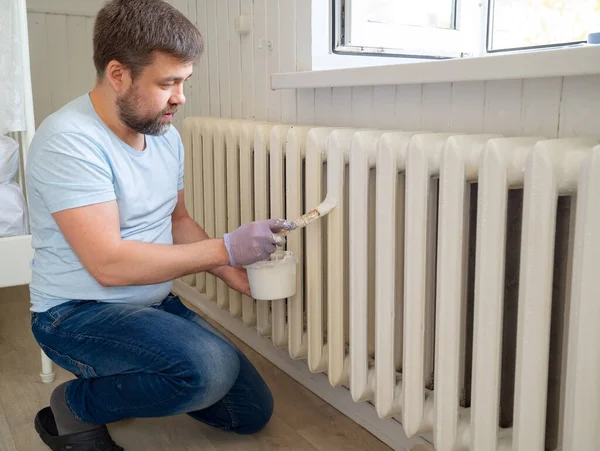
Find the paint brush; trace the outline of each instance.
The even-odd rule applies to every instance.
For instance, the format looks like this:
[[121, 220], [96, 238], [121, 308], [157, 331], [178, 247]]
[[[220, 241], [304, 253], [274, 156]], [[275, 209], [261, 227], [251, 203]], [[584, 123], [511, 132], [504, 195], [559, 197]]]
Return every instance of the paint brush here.
[[[296, 228], [300, 228], [305, 227], [309, 224], [318, 219], [326, 215], [337, 206], [337, 200], [331, 196], [327, 195], [324, 201], [315, 208], [309, 211], [294, 221]], [[289, 231], [287, 230], [283, 230], [278, 234], [281, 236], [286, 236]]]

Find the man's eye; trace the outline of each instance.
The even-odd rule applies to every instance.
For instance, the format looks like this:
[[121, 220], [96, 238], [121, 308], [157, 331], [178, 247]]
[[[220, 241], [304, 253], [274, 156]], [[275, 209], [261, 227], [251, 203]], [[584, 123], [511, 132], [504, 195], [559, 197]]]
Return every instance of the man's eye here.
[[169, 88], [173, 86], [173, 83], [170, 83], [166, 84], [162, 84], [162, 87], [166, 89], [167, 88]]

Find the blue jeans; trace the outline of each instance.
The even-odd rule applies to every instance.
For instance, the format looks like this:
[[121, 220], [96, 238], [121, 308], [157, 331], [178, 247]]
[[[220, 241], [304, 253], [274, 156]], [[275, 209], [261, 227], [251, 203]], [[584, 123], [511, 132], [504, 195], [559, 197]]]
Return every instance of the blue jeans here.
[[218, 428], [243, 434], [254, 434], [267, 424], [273, 412], [273, 398], [267, 385], [243, 353], [203, 319], [183, 305], [177, 296], [170, 295], [159, 305], [150, 307], [87, 301], [73, 301], [60, 305], [42, 313], [32, 313], [31, 321], [34, 337], [51, 360], [77, 377], [66, 385], [65, 396], [67, 404], [76, 418], [87, 423], [106, 424], [127, 418], [160, 417], [186, 413], [197, 420]]

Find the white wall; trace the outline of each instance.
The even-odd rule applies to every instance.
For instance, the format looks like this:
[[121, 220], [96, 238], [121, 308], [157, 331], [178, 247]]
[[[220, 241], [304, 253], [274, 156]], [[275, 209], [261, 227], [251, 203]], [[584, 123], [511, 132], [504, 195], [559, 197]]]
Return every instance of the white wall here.
[[[310, 67], [310, 0], [170, 0], [174, 5], [185, 13], [200, 29], [206, 39], [206, 52], [187, 87], [185, 115], [217, 116], [298, 123], [439, 131], [503, 133], [509, 135], [540, 135], [550, 137], [587, 135], [600, 136], [596, 115], [600, 108], [600, 76], [388, 86], [311, 89], [295, 91], [272, 91], [268, 86], [270, 72], [303, 70]], [[37, 122], [72, 98], [83, 93], [92, 86], [94, 76], [91, 58], [91, 33], [98, 0], [30, 0], [29, 19], [33, 80]], [[234, 30], [234, 20], [242, 12], [253, 17], [253, 32], [242, 37]], [[79, 9], [89, 9], [89, 16], [56, 14], [34, 11], [49, 11], [69, 3], [77, 4]], [[259, 48], [261, 39], [274, 41], [272, 51], [264, 44]], [[177, 124], [184, 118], [180, 114]]]
[[[169, 0], [172, 4], [186, 14], [197, 26], [205, 38], [205, 53], [186, 87], [187, 102], [184, 114], [296, 122], [296, 92], [278, 92], [268, 89], [269, 73], [281, 71], [295, 71], [297, 67], [310, 67], [310, 0]], [[84, 93], [92, 87], [95, 78], [92, 59], [92, 36], [94, 16], [102, 2], [95, 0], [28, 0], [28, 9], [33, 85], [37, 123], [71, 99]], [[253, 31], [243, 37], [235, 31], [235, 18], [242, 13], [249, 15], [253, 21]], [[272, 40], [274, 45], [271, 51], [263, 41], [262, 49], [258, 48], [262, 40]], [[297, 17], [308, 26], [297, 30]], [[177, 123], [181, 123], [184, 115], [179, 115]]]
[[48, 14], [33, 12], [28, 12], [28, 21], [33, 94], [36, 126], [47, 116], [73, 98], [84, 93], [92, 87], [95, 79], [95, 73], [93, 69], [91, 44], [93, 21], [91, 17], [57, 14]]
[[299, 118], [301, 122], [368, 127], [479, 133], [483, 132], [501, 133], [509, 135], [529, 135], [553, 137], [587, 135], [600, 136], [595, 113], [600, 107], [600, 76], [577, 77], [412, 85], [341, 88], [308, 90], [299, 93]]

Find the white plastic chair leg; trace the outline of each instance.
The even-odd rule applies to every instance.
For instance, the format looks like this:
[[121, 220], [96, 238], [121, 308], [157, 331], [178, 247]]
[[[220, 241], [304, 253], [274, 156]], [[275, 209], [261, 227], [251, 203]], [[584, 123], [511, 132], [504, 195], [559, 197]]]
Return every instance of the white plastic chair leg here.
[[55, 378], [55, 374], [53, 370], [53, 363], [46, 355], [42, 349], [41, 351], [42, 372], [40, 374], [42, 381], [47, 384], [54, 382]]

